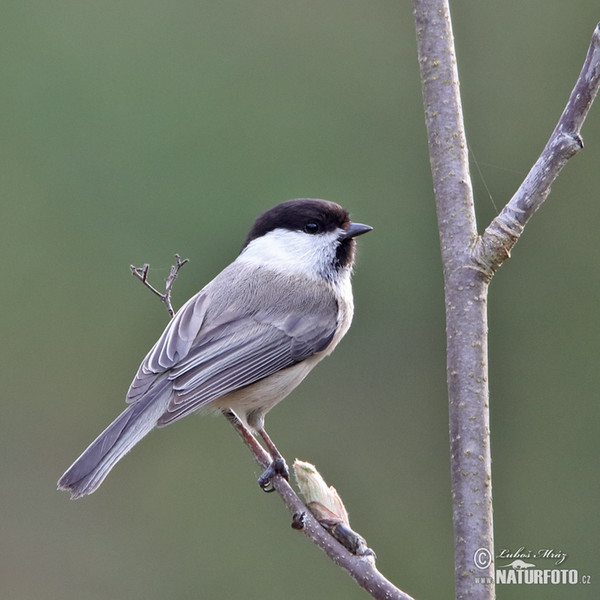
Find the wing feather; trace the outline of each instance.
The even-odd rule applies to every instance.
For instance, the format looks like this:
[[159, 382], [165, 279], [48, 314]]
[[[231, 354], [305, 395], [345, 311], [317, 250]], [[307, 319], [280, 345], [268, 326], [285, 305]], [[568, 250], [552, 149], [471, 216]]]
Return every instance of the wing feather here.
[[[160, 421], [160, 425], [169, 423], [229, 393], [242, 388], [297, 363], [327, 346], [335, 331], [335, 326], [322, 337], [314, 340], [315, 344], [302, 343], [303, 353], [292, 352], [295, 339], [284, 331], [268, 323], [253, 323], [252, 326], [242, 321], [233, 321], [224, 331], [223, 336], [214, 344], [206, 345], [190, 354], [191, 367], [187, 364], [184, 375], [177, 375], [175, 368], [169, 376], [173, 383], [174, 394], [169, 404], [167, 411]], [[252, 330], [253, 334], [240, 340], [239, 330]], [[216, 353], [221, 358], [213, 360]]]
[[[138, 370], [127, 396], [128, 402], [135, 402], [152, 392], [152, 386], [158, 376], [166, 372], [172, 386], [173, 392], [166, 411], [159, 421], [159, 425], [165, 425], [231, 392], [242, 388], [324, 350], [333, 338], [337, 325], [338, 306], [331, 293], [316, 293], [312, 286], [305, 286], [302, 281], [294, 282], [291, 291], [288, 280], [284, 300], [274, 304], [272, 300], [273, 289], [277, 289], [277, 274], [267, 272], [260, 275], [264, 280], [258, 282], [244, 273], [228, 268], [182, 307], [171, 321]], [[232, 295], [219, 297], [219, 289], [236, 290]], [[219, 278], [230, 281], [218, 282]]]
[[145, 358], [134, 378], [126, 397], [127, 403], [134, 403], [143, 397], [150, 389], [157, 375], [168, 370], [188, 355], [194, 340], [201, 328], [205, 316], [208, 303], [206, 295], [203, 290], [185, 303], [169, 323], [164, 332]]

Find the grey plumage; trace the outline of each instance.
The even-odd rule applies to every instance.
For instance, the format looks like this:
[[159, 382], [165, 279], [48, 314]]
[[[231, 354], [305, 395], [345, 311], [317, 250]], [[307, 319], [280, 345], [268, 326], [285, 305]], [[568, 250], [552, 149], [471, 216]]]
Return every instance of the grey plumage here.
[[[141, 365], [128, 394], [128, 401], [136, 401], [138, 390], [146, 388], [161, 373], [167, 371], [174, 392], [164, 413], [159, 420], [159, 425], [165, 425], [226, 395], [288, 367], [324, 350], [331, 341], [337, 326], [338, 307], [334, 297], [325, 291], [326, 284], [321, 283], [322, 293], [316, 293], [313, 286], [306, 286], [302, 279], [286, 277], [287, 296], [274, 305], [269, 296], [281, 275], [269, 270], [264, 270], [249, 277], [248, 267], [229, 266], [203, 290], [183, 306]], [[227, 297], [220, 290], [235, 290], [235, 295]]]
[[159, 417], [164, 411], [164, 406], [171, 392], [168, 381], [164, 376], [161, 382], [157, 381], [152, 392], [135, 404], [131, 405], [97, 437], [61, 478], [58, 483], [59, 489], [67, 489], [71, 491], [71, 497], [75, 499], [96, 490], [116, 463], [138, 442], [153, 429]]

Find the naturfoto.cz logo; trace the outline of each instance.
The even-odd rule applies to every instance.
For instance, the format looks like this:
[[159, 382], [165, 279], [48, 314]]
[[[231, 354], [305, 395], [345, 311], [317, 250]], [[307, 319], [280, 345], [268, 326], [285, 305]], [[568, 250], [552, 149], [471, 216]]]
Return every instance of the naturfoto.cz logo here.
[[[540, 568], [531, 560], [552, 560], [555, 566], [561, 565], [567, 557], [566, 553], [552, 549], [540, 549], [535, 552], [522, 547], [517, 550], [501, 549], [495, 558], [499, 560], [513, 559], [508, 564], [496, 564], [495, 577], [479, 577], [478, 581], [482, 583], [540, 585], [564, 585], [587, 584], [591, 583], [591, 575], [580, 575], [576, 569], [553, 568]], [[487, 548], [479, 548], [474, 554], [473, 561], [478, 570], [487, 570], [492, 563], [492, 554]]]

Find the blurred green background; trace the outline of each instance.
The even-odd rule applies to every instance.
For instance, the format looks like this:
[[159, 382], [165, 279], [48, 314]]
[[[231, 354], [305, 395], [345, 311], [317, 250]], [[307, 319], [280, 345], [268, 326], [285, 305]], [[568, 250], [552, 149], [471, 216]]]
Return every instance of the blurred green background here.
[[[356, 313], [354, 326], [335, 354], [268, 418], [268, 429], [285, 456], [312, 461], [343, 496], [355, 527], [376, 551], [381, 572], [416, 598], [453, 598], [453, 552], [445, 380], [442, 280], [410, 3], [389, 0], [275, 1], [4, 1], [2, 13], [1, 141], [2, 418], [0, 422], [0, 596], [8, 600], [259, 598], [363, 598], [367, 595], [290, 526], [290, 518], [277, 497], [262, 494], [255, 483], [260, 470], [224, 419], [191, 417], [149, 436], [114, 470], [96, 495], [72, 503], [54, 482], [94, 437], [122, 410], [124, 395], [137, 366], [166, 323], [165, 308], [129, 274], [129, 264], [151, 263], [151, 278], [160, 285], [176, 251], [191, 259], [176, 285], [174, 301], [177, 307], [234, 258], [255, 215], [280, 201], [303, 195], [337, 200], [376, 231], [361, 240], [355, 279]], [[569, 555], [563, 566], [592, 576], [592, 586], [502, 586], [499, 598], [598, 598], [599, 506], [599, 335], [600, 105], [595, 105], [583, 130], [586, 150], [572, 160], [492, 285], [490, 300], [490, 364], [496, 549], [554, 549]], [[512, 195], [552, 131], [578, 73], [600, 13], [597, 0], [510, 0], [503, 2], [455, 1], [454, 22], [469, 142], [484, 179], [472, 163], [480, 231]], [[537, 560], [537, 568], [552, 568], [552, 561]]]

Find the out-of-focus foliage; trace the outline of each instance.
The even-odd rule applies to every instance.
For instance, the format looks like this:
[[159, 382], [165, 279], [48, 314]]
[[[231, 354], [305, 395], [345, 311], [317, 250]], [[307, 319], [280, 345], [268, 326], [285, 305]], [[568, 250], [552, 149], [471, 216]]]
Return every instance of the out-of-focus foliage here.
[[[61, 600], [237, 598], [363, 598], [364, 593], [296, 532], [277, 497], [261, 494], [255, 482], [259, 469], [223, 419], [192, 417], [151, 435], [119, 465], [96, 494], [74, 503], [55, 491], [55, 480], [123, 406], [124, 394], [138, 364], [167, 321], [166, 310], [129, 273], [128, 265], [150, 262], [153, 281], [164, 279], [175, 251], [191, 259], [177, 282], [174, 300], [179, 305], [234, 258], [255, 215], [279, 201], [298, 196], [324, 197], [341, 203], [376, 231], [361, 239], [355, 280], [356, 322], [341, 347], [267, 420], [271, 434], [287, 457], [310, 460], [343, 497], [355, 528], [377, 552], [382, 572], [417, 598], [453, 597], [453, 551], [445, 384], [442, 280], [410, 3], [378, 0], [314, 2], [163, 0], [7, 2], [2, 9], [1, 146], [2, 365], [0, 595], [8, 600]], [[599, 285], [600, 107], [595, 105], [583, 131], [586, 149], [567, 166], [551, 195], [492, 284], [490, 302], [491, 419], [497, 549], [553, 549], [569, 554], [562, 566], [596, 577], [591, 586], [502, 586], [501, 598], [589, 598], [598, 591]], [[495, 2], [463, 0], [454, 4], [455, 33], [470, 146], [480, 228], [484, 227], [515, 190], [551, 132], [578, 73], [599, 14], [596, 0], [543, 0]], [[530, 560], [539, 568], [552, 568], [553, 560]]]

